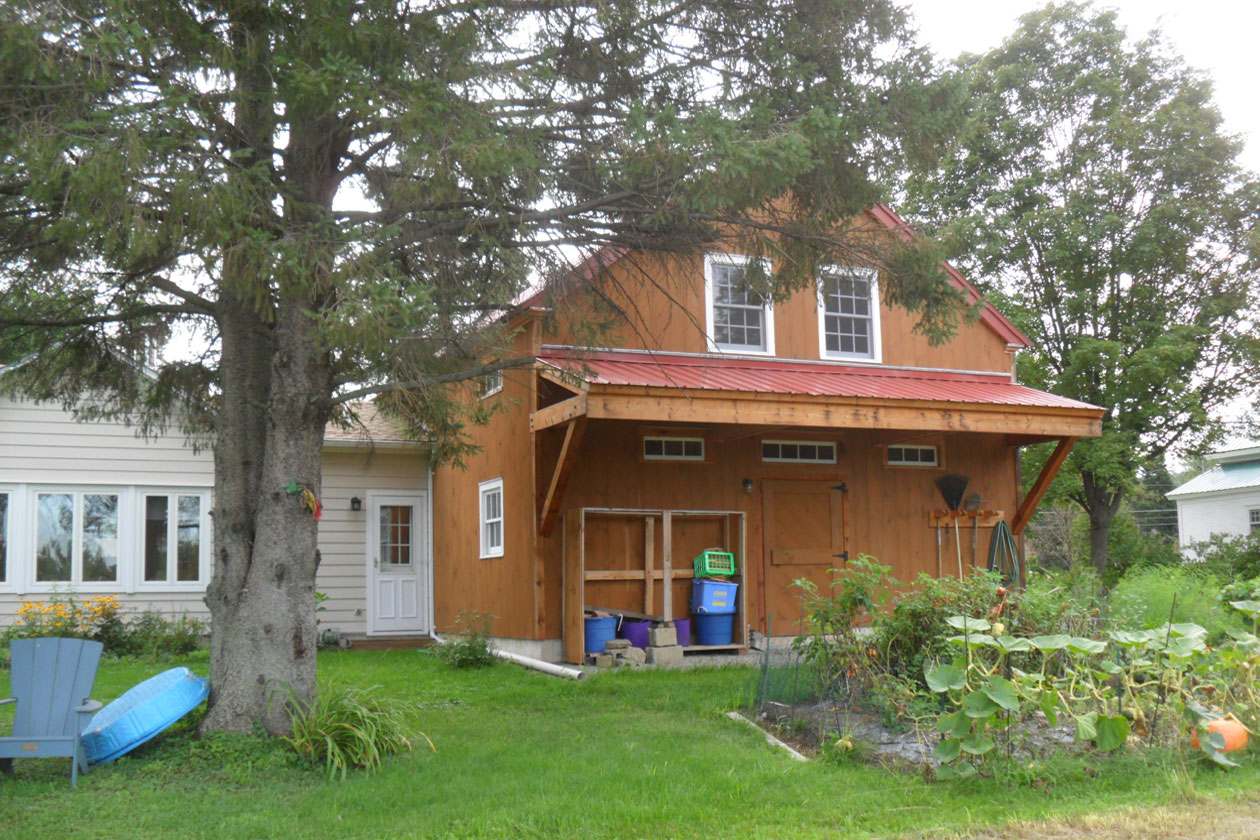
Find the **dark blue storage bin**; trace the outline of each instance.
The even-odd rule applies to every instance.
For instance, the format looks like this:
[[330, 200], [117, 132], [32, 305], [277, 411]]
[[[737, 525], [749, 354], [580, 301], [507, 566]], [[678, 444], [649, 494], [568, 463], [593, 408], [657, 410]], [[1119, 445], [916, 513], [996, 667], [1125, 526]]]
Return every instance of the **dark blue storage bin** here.
[[692, 644], [697, 645], [732, 645], [735, 615], [731, 613], [721, 613], [717, 614], [697, 614], [692, 617]]

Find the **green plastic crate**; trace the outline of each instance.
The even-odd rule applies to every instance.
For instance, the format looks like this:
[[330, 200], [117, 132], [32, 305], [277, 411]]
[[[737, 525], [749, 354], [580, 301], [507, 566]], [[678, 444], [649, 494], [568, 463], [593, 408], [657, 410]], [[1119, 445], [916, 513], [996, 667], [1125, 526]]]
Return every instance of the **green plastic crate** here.
[[735, 558], [732, 553], [715, 549], [706, 549], [696, 556], [693, 561], [694, 577], [699, 578], [717, 575], [722, 576], [731, 576], [736, 574]]

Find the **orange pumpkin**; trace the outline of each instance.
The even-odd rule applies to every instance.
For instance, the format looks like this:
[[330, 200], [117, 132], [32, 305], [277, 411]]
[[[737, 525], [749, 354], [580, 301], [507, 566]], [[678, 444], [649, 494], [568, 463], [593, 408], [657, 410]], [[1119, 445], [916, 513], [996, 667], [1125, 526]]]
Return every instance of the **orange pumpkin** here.
[[[1249, 740], [1247, 730], [1237, 721], [1229, 719], [1218, 719], [1207, 725], [1208, 732], [1216, 732], [1222, 735], [1225, 740], [1224, 752], [1231, 752], [1243, 749], [1247, 746]], [[1198, 749], [1200, 745], [1197, 726], [1191, 737], [1191, 747]]]

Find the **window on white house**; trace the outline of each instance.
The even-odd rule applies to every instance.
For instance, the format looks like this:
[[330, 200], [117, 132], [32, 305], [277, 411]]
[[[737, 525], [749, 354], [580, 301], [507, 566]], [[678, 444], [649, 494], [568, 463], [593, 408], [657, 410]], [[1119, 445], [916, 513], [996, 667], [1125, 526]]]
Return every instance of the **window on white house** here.
[[504, 534], [503, 483], [501, 477], [479, 484], [480, 510], [480, 556], [484, 558], [504, 556]]
[[119, 545], [119, 496], [114, 493], [82, 492], [36, 493], [36, 581], [55, 583], [94, 583], [118, 581]]
[[148, 583], [183, 582], [195, 582], [201, 578], [202, 515], [203, 501], [201, 495], [167, 494], [150, 494], [144, 496], [144, 561], [143, 580]]
[[775, 441], [762, 441], [762, 461], [767, 462], [796, 463], [836, 463], [836, 444], [831, 442], [773, 440]]
[[413, 505], [380, 505], [380, 553], [381, 561], [385, 566], [396, 569], [411, 565], [413, 561], [413, 526], [412, 519]]
[[1249, 519], [1250, 533], [1255, 534], [1260, 534], [1260, 508], [1258, 508], [1249, 510]]
[[711, 349], [750, 353], [774, 353], [773, 314], [770, 302], [765, 295], [749, 287], [748, 271], [751, 259], [738, 255], [710, 254], [705, 256], [705, 271], [707, 316]]
[[877, 271], [870, 269], [832, 267], [824, 270], [820, 282], [820, 324], [822, 353], [823, 357], [880, 361], [877, 283]]
[[10, 543], [9, 534], [9, 519], [10, 497], [7, 492], [0, 492], [0, 584], [8, 581], [8, 547]]
[[705, 457], [705, 443], [703, 438], [693, 437], [659, 436], [644, 436], [643, 441], [643, 459], [648, 460], [674, 460], [703, 461]]
[[887, 451], [887, 465], [894, 466], [934, 467], [939, 466], [938, 451], [936, 446], [888, 446]]

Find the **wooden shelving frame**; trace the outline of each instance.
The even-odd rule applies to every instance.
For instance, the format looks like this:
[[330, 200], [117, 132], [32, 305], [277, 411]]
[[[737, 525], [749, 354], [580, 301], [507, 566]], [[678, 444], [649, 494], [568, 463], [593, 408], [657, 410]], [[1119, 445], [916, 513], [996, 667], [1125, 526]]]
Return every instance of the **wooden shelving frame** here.
[[[722, 520], [723, 549], [734, 553], [740, 574], [731, 578], [739, 584], [737, 609], [732, 644], [716, 646], [693, 645], [683, 649], [688, 652], [719, 650], [746, 650], [748, 643], [745, 576], [746, 546], [746, 515], [743, 511], [721, 510], [586, 507], [570, 510], [564, 514], [563, 581], [563, 643], [565, 661], [577, 663], [583, 660], [584, 613], [587, 607], [586, 586], [587, 581], [644, 581], [644, 614], [651, 614], [655, 599], [655, 584], [660, 580], [662, 588], [662, 618], [676, 618], [673, 602], [673, 581], [694, 578], [694, 573], [688, 562], [685, 568], [675, 568], [672, 543], [674, 521], [685, 518]], [[644, 569], [588, 570], [586, 566], [586, 522], [589, 517], [640, 517], [644, 519], [645, 541]], [[655, 568], [655, 545], [658, 522], [661, 534], [661, 568]]]

